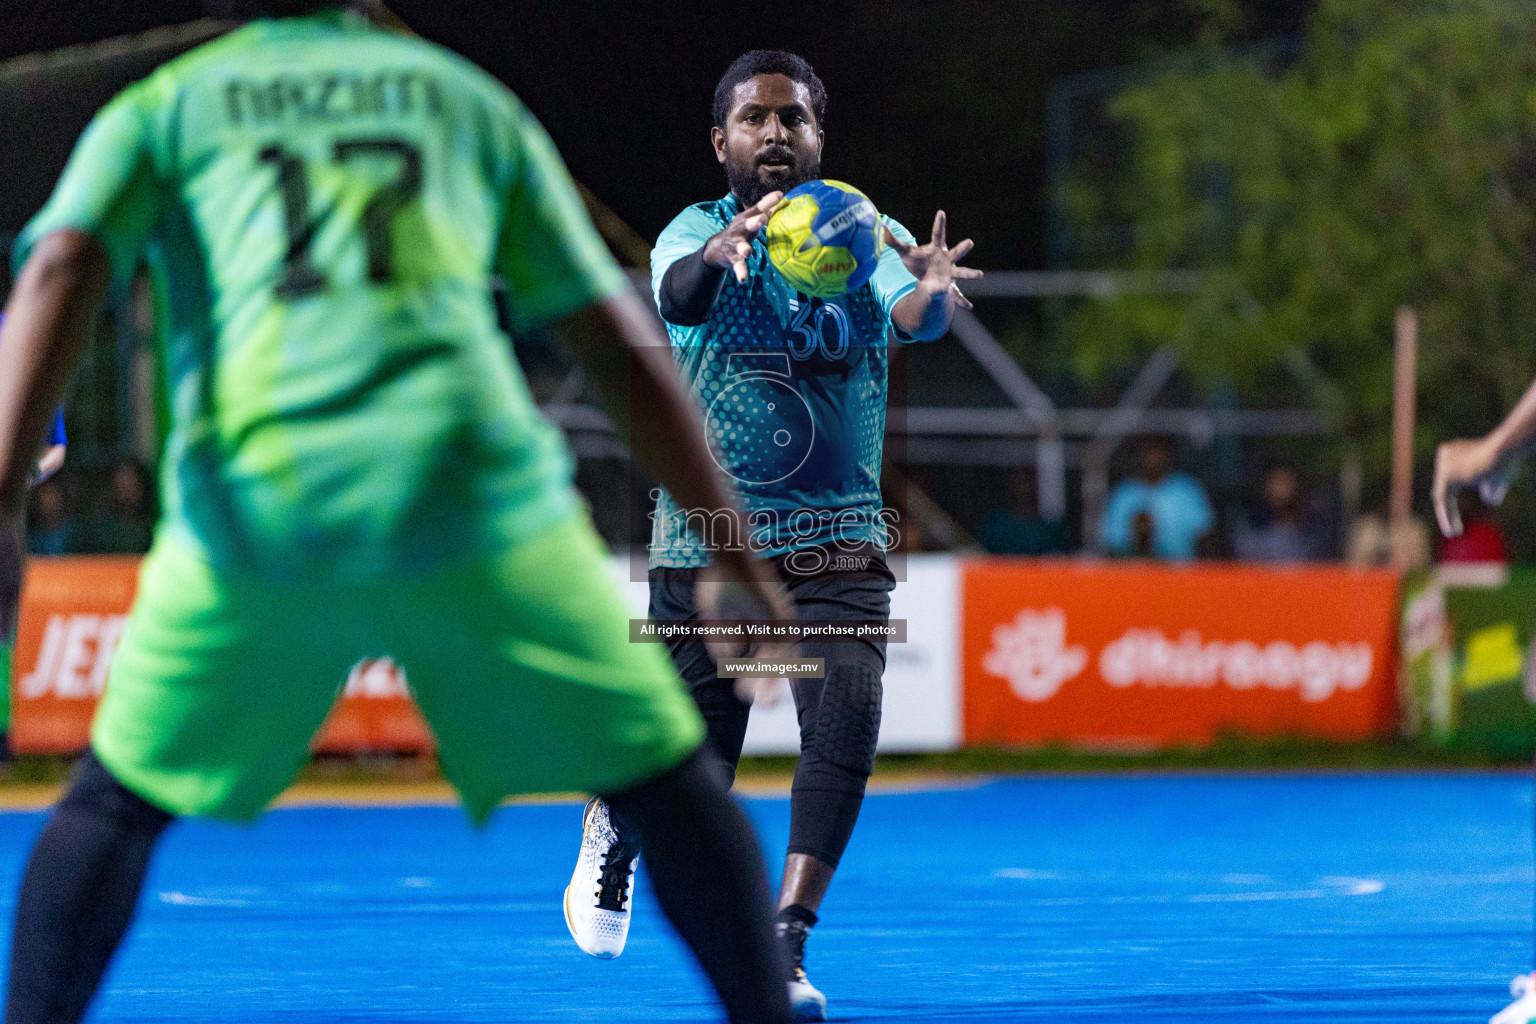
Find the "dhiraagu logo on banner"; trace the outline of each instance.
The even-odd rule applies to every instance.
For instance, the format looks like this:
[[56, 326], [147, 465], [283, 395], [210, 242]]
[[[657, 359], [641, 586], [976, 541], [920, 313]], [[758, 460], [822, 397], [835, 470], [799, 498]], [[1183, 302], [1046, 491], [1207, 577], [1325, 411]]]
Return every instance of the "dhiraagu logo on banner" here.
[[1146, 750], [1173, 744], [1205, 744], [1230, 731], [1255, 736], [1312, 736], [1357, 740], [1389, 730], [1397, 584], [1395, 573], [1315, 565], [1277, 569], [1236, 565], [1165, 566], [1149, 563], [1087, 563], [1070, 560], [979, 559], [965, 564], [962, 593], [963, 731], [967, 742], [1005, 746], [1062, 743], [1105, 748]]

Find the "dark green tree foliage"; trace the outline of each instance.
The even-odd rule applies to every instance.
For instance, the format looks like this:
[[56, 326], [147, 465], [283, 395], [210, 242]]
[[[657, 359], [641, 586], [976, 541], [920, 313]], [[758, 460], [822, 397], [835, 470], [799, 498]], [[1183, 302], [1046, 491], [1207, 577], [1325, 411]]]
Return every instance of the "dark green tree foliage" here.
[[1127, 245], [1097, 257], [1104, 266], [1197, 269], [1205, 274], [1199, 293], [1082, 305], [1067, 323], [1080, 370], [1094, 374], [1148, 345], [1180, 345], [1197, 373], [1237, 380], [1256, 393], [1292, 348], [1300, 348], [1336, 385], [1345, 437], [1359, 446], [1373, 475], [1384, 473], [1389, 449], [1393, 317], [1400, 304], [1420, 312], [1419, 453], [1426, 458], [1438, 438], [1490, 428], [1536, 375], [1536, 4], [1523, 0], [1323, 0], [1309, 20], [1296, 57], [1278, 68], [1268, 54], [1208, 52], [1114, 97], [1109, 114], [1129, 134], [1131, 159], [1111, 176], [1078, 175], [1061, 196], [1076, 231], [1090, 236], [1112, 225], [1128, 226]]

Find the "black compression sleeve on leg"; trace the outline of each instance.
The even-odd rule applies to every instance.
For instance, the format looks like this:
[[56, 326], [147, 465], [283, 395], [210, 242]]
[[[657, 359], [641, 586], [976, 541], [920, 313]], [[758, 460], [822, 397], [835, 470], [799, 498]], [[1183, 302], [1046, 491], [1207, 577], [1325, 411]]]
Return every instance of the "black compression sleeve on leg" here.
[[733, 1024], [784, 1024], [791, 1019], [781, 954], [773, 937], [765, 866], [753, 831], [744, 813], [730, 798], [709, 759], [698, 750], [677, 767], [627, 791], [604, 798], [639, 832], [645, 866], [665, 914], [693, 951], [717, 991]]
[[22, 884], [13, 936], [5, 1024], [75, 1024], [83, 1014], [132, 917], [154, 845], [173, 816], [141, 799], [118, 783], [91, 752], [77, 766], [69, 791], [56, 807], [33, 850]]
[[698, 326], [704, 324], [709, 318], [722, 290], [727, 269], [710, 267], [704, 262], [702, 249], [674, 261], [663, 276], [659, 294], [659, 311], [665, 321], [680, 326]]
[[787, 853], [809, 855], [833, 868], [837, 867], [850, 839], [860, 813], [868, 776], [823, 764], [808, 765], [803, 758], [796, 771], [793, 784], [790, 830]]
[[791, 822], [788, 852], [807, 854], [835, 868], [839, 864], [860, 812], [868, 778], [872, 772], [880, 726], [883, 691], [879, 661], [871, 651], [853, 647], [837, 654], [838, 665], [829, 656], [826, 680], [799, 680], [796, 691], [805, 713], [802, 725], [802, 751], [792, 786]]

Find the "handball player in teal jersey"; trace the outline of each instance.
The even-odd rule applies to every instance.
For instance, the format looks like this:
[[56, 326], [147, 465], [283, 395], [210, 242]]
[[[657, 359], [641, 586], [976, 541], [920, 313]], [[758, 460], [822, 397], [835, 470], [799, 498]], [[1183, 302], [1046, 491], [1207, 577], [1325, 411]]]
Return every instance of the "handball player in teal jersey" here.
[[[83, 760], [34, 848], [19, 895], [6, 1006], [6, 1024], [78, 1021], [128, 925], [155, 842], [178, 815], [252, 819], [294, 778], [352, 663], [388, 653], [401, 661], [438, 743], [442, 768], [478, 822], [510, 793], [578, 789], [601, 794], [637, 828], [659, 900], [714, 984], [732, 1020], [783, 1023], [789, 1016], [761, 861], [750, 827], [701, 747], [705, 727], [663, 650], [628, 642], [628, 610], [576, 493], [560, 435], [536, 410], [492, 308], [491, 278], [501, 278], [514, 327], [558, 322], [629, 428], [635, 448], [685, 506], [737, 514], [660, 336], [597, 236], [549, 139], [509, 91], [465, 61], [425, 42], [380, 31], [354, 12], [310, 0], [230, 0], [251, 23], [172, 61], [116, 97], [86, 129], [51, 199], [17, 240], [18, 277], [0, 336], [0, 512], [15, 519], [52, 417], [111, 280], [124, 280], [150, 246], [165, 269], [171, 319], [166, 356], [172, 424], [162, 468], [163, 512]], [[769, 563], [736, 549], [718, 556], [767, 617], [793, 614]]]
[[[902, 341], [931, 341], [946, 332], [956, 305], [967, 305], [955, 282], [981, 274], [956, 265], [972, 244], [946, 245], [944, 213], [936, 214], [931, 242], [920, 246], [900, 223], [882, 217], [887, 246], [870, 281], [845, 295], [827, 300], [797, 294], [769, 262], [763, 227], [784, 192], [820, 176], [826, 94], [821, 80], [803, 59], [782, 51], [751, 51], [730, 65], [715, 90], [711, 141], [730, 188], [727, 196], [688, 207], [663, 231], [652, 253], [652, 284], [683, 382], [707, 418], [720, 464], [734, 479], [747, 509], [753, 542], [781, 568], [801, 619], [887, 623], [893, 577], [884, 559], [895, 517], [883, 507], [880, 482], [887, 395], [888, 334]], [[804, 972], [805, 942], [855, 825], [873, 763], [881, 715], [884, 641], [802, 643], [800, 656], [824, 659], [825, 677], [792, 679], [802, 749], [792, 788], [790, 834], [775, 924], [788, 960], [787, 988], [800, 1019], [825, 1019], [825, 999]], [[582, 847], [566, 898], [566, 922], [580, 949], [599, 957], [619, 956], [627, 933], [637, 845], [629, 821], [594, 799], [584, 815]], [[701, 575], [726, 523], [702, 517], [669, 488], [658, 495], [650, 547], [650, 615], [656, 621], [700, 619]], [[732, 777], [740, 756], [750, 708], [699, 639], [679, 639], [667, 645], [708, 726], [711, 750]]]

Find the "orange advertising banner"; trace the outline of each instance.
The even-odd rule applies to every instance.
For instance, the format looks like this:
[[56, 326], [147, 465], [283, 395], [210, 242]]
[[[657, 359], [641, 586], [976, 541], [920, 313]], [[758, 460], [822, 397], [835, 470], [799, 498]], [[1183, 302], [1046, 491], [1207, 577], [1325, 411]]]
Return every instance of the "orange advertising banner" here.
[[[987, 559], [960, 562], [960, 685], [964, 740], [967, 744], [1046, 744], [1135, 748], [1208, 743], [1224, 730], [1258, 737], [1289, 735], [1355, 740], [1390, 731], [1396, 718], [1394, 673], [1397, 578], [1393, 572], [1317, 566], [1281, 569], [1234, 565], [1187, 566]], [[62, 557], [32, 559], [23, 593], [13, 666], [11, 743], [21, 753], [66, 753], [81, 749], [137, 584], [137, 558]], [[387, 658], [359, 662], [314, 744], [320, 751], [430, 751], [434, 740], [411, 699], [403, 671]]]
[[[91, 720], [106, 683], [111, 660], [136, 591], [139, 561], [138, 557], [66, 556], [29, 559], [19, 612], [17, 643], [13, 654], [11, 746], [20, 753], [74, 753], [87, 745]], [[314, 743], [315, 750], [333, 752], [364, 750], [424, 752], [434, 749], [433, 737], [410, 697], [403, 671], [387, 657], [359, 662], [345, 680], [340, 697]]]
[[1398, 578], [1392, 571], [1322, 566], [1275, 568], [1240, 565], [1181, 566], [1060, 561], [1023, 562], [999, 560], [971, 561], [962, 572], [963, 736], [967, 744], [1028, 745], [1059, 743], [1083, 747], [1142, 749], [1178, 744], [1206, 744], [1225, 731], [1256, 737], [1294, 735], [1348, 740], [1383, 734], [1395, 723], [1394, 643]]
[[9, 739], [14, 750], [25, 753], [70, 753], [85, 747], [96, 704], [103, 690], [111, 660], [137, 586], [139, 558], [114, 556], [72, 556], [29, 559], [20, 603], [16, 644], [12, 664], [12, 719]]
[[435, 740], [409, 693], [405, 673], [392, 659], [385, 657], [362, 661], [352, 668], [340, 697], [312, 746], [318, 752], [348, 752], [366, 750], [423, 753], [435, 750]]

